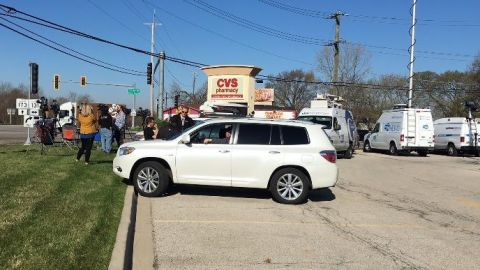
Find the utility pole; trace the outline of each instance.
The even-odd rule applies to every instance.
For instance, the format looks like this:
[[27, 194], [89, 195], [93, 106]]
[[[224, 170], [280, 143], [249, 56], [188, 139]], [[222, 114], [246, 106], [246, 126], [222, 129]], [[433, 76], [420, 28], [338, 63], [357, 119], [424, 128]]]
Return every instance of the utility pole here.
[[[153, 67], [154, 56], [153, 58], [154, 50], [154, 36], [155, 26], [158, 25], [162, 25], [158, 23], [155, 23], [155, 9], [154, 11], [152, 23], [144, 23], [144, 25], [148, 25], [151, 26], [151, 51], [150, 62], [152, 65]], [[152, 82], [150, 86], [150, 108], [152, 116], [154, 115], [154, 81], [152, 78]]]
[[163, 120], [163, 103], [164, 83], [164, 62], [166, 55], [164, 51], [161, 51], [159, 55], [159, 66], [160, 70], [159, 71], [159, 87], [158, 96], [159, 108], [157, 112], [157, 118], [161, 120]]
[[415, 40], [415, 36], [416, 14], [416, 4], [417, 0], [413, 0], [413, 4], [411, 9], [412, 19], [412, 25], [410, 30], [411, 40], [411, 44], [409, 50], [410, 54], [409, 71], [409, 82], [408, 103], [408, 108], [411, 108], [412, 104], [413, 87], [414, 67], [414, 63], [415, 59], [414, 54], [414, 49], [416, 41]]
[[193, 72], [193, 84], [192, 91], [192, 95], [195, 99], [195, 94], [196, 78], [196, 74], [197, 76], [196, 72]]
[[[338, 76], [340, 52], [339, 46], [340, 42], [340, 17], [346, 15], [345, 13], [338, 11], [328, 17], [330, 19], [335, 19], [336, 26], [335, 31], [335, 41], [331, 44], [329, 45], [333, 45], [335, 50], [334, 57], [334, 64], [332, 78], [332, 82], [336, 83], [337, 81], [338, 83]], [[339, 90], [337, 85], [335, 85], [336, 95], [338, 96], [340, 95]]]

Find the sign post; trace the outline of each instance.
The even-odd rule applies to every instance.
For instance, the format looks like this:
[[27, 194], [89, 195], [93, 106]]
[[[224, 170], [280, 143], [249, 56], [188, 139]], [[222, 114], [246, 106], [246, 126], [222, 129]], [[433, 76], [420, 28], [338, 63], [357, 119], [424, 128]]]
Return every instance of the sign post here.
[[[133, 106], [132, 110], [133, 110], [131, 114], [132, 118], [132, 128], [133, 128], [135, 124], [136, 108], [135, 110], [136, 103], [136, 95], [140, 94], [141, 90], [136, 88], [130, 88], [132, 89], [128, 89], [128, 93], [129, 95], [133, 95]], [[135, 85], [133, 86], [135, 87]]]

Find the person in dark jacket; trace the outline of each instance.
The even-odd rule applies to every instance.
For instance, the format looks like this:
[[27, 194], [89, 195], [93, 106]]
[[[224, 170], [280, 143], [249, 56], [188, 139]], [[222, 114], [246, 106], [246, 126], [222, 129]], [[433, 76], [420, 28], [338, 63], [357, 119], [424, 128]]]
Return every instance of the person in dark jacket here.
[[194, 123], [193, 119], [188, 116], [188, 108], [180, 105], [177, 111], [180, 112], [176, 115], [171, 117], [170, 122], [174, 129], [178, 132], [182, 132], [190, 127], [194, 125]]
[[102, 151], [108, 154], [111, 150], [112, 142], [112, 129], [113, 121], [112, 117], [109, 113], [107, 108], [102, 108], [101, 110], [101, 114], [98, 120], [98, 122], [100, 129], [101, 143]]
[[158, 130], [156, 139], [168, 140], [178, 133], [175, 128], [170, 124], [172, 123], [169, 123], [165, 125], [160, 127]]
[[147, 140], [152, 140], [156, 138], [157, 132], [156, 125], [155, 121], [153, 117], [147, 117], [145, 121], [146, 121], [146, 125], [144, 129], [144, 139]]

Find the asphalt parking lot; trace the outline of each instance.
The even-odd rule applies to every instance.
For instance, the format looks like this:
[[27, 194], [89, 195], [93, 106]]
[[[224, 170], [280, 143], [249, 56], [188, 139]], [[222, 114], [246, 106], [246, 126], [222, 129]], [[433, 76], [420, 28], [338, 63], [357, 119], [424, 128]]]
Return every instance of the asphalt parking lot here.
[[363, 153], [360, 149], [352, 160], [339, 160], [340, 178], [337, 186], [328, 190], [311, 192], [308, 203], [294, 206], [284, 205], [273, 202], [268, 192], [260, 190], [230, 189], [195, 187], [175, 187], [170, 196], [145, 200], [152, 223], [155, 263], [156, 269], [478, 269], [480, 262], [480, 159], [475, 157], [450, 157], [439, 155], [430, 155], [425, 158], [414, 156], [390, 156], [378, 153]]

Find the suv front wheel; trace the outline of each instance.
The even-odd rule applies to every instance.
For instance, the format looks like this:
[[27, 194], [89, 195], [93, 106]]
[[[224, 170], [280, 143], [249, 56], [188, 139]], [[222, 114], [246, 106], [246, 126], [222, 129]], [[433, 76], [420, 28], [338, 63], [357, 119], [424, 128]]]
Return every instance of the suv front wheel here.
[[138, 166], [134, 173], [133, 177], [133, 181], [135, 190], [143, 196], [148, 197], [154, 197], [159, 196], [165, 193], [167, 189], [169, 184], [169, 180], [167, 171], [160, 163], [152, 161], [148, 161], [143, 163]]
[[270, 190], [274, 199], [278, 202], [286, 204], [297, 204], [305, 202], [307, 198], [309, 190], [309, 184], [307, 177], [304, 173], [297, 169], [293, 168], [285, 168], [276, 172], [272, 177], [272, 181], [270, 186]]

